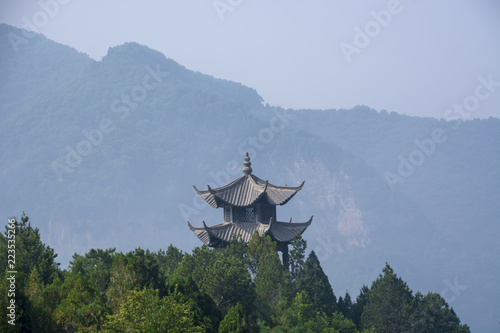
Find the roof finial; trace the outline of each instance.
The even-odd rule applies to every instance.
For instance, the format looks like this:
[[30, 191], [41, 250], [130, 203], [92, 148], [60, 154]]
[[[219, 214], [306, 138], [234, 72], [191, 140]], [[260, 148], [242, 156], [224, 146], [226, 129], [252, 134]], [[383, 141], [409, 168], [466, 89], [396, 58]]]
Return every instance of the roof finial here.
[[243, 170], [242, 170], [244, 174], [248, 174], [247, 175], [252, 173], [251, 162], [250, 163], [250, 158], [247, 151], [243, 165], [244, 165]]

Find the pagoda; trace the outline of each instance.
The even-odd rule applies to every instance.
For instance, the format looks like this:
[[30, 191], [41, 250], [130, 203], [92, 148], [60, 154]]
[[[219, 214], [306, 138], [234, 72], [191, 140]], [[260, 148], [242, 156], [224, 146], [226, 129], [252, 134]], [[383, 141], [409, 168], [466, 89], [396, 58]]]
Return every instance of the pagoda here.
[[288, 245], [297, 234], [302, 234], [312, 222], [312, 215], [308, 222], [298, 223], [291, 223], [292, 218], [287, 222], [278, 222], [276, 214], [276, 206], [286, 204], [297, 192], [301, 190], [305, 182], [296, 187], [274, 185], [252, 174], [250, 158], [247, 153], [244, 159], [243, 175], [224, 186], [212, 189], [208, 184], [206, 190], [199, 190], [194, 186], [195, 191], [211, 206], [215, 208], [223, 208], [224, 214], [223, 222], [209, 227], [203, 222], [203, 227], [193, 227], [188, 220], [188, 226], [203, 243], [210, 247], [219, 248], [226, 247], [232, 239], [236, 238], [248, 244], [254, 232], [258, 232], [260, 236], [269, 235], [277, 244], [277, 249], [282, 252], [282, 261], [287, 269], [289, 265], [288, 250]]

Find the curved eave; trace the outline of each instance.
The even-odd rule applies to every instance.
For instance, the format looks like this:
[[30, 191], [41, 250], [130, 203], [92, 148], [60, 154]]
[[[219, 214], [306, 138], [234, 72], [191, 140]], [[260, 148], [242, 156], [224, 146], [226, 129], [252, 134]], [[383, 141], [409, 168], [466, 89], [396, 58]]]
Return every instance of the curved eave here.
[[312, 217], [306, 222], [300, 223], [278, 222], [271, 222], [268, 234], [269, 233], [273, 240], [277, 241], [281, 243], [289, 243], [292, 241], [296, 234], [300, 233], [300, 234], [304, 233], [307, 228], [312, 222], [314, 216], [310, 216]]
[[268, 184], [274, 188], [279, 189], [289, 190], [292, 190], [296, 192], [300, 191], [303, 187], [305, 183], [305, 181], [301, 181], [303, 182], [298, 186], [294, 187], [290, 186], [278, 186], [270, 184]]
[[203, 228], [199, 228], [195, 227], [192, 226], [188, 220], [188, 225], [191, 230], [205, 245], [210, 246], [210, 236], [207, 231]]
[[221, 247], [226, 246], [228, 242], [223, 241], [211, 232], [210, 228], [206, 226], [205, 222], [203, 222], [203, 227], [193, 227], [190, 223], [189, 221], [187, 222], [189, 227], [200, 240], [206, 245], [212, 247]]
[[194, 186], [195, 191], [210, 205], [215, 208], [218, 208], [226, 206], [243, 207], [247, 207], [253, 204], [263, 196], [266, 188], [255, 182], [251, 175], [243, 175], [226, 185], [218, 188], [212, 189], [208, 186], [208, 190], [199, 190]]
[[193, 186], [198, 194], [200, 195], [222, 191], [229, 189], [233, 187], [239, 182], [247, 176], [248, 175], [243, 175], [235, 179], [229, 183], [225, 185], [221, 186], [217, 188], [205, 190], [199, 190], [194, 186]]
[[235, 237], [241, 241], [248, 243], [255, 231], [258, 231], [259, 235], [261, 235], [268, 231], [270, 225], [259, 223], [223, 223], [208, 227], [203, 221], [203, 227], [194, 227], [188, 222], [188, 226], [204, 244], [213, 247], [217, 247], [224, 246], [230, 243], [233, 239]]
[[298, 187], [278, 186], [274, 185], [253, 175], [243, 175], [227, 185], [212, 190], [207, 184], [208, 190], [199, 190], [194, 186], [195, 191], [212, 207], [217, 208], [226, 206], [243, 207], [249, 207], [262, 198], [266, 197], [268, 203], [276, 206], [285, 204], [299, 191], [300, 191], [305, 183], [305, 180]]

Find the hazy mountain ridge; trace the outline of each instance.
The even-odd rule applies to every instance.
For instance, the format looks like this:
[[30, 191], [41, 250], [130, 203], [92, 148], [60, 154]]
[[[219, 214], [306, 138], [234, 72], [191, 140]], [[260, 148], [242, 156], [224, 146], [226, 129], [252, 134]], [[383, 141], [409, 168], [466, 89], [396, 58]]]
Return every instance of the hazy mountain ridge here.
[[[38, 35], [20, 46], [17, 54], [3, 39], [0, 50], [1, 121], [2, 195], [0, 206], [7, 217], [26, 211], [66, 265], [74, 251], [84, 253], [91, 247], [129, 249], [134, 247], [165, 248], [170, 242], [187, 251], [199, 243], [186, 226], [180, 203], [197, 211], [189, 216], [192, 224], [219, 223], [222, 212], [194, 204], [191, 184], [201, 188], [208, 183], [222, 184], [239, 176], [244, 151], [250, 151], [255, 174], [273, 183], [294, 185], [306, 179], [305, 188], [287, 205], [278, 209], [278, 218], [298, 222], [315, 215], [314, 223], [304, 235], [311, 249], [316, 249], [335, 291], [341, 295], [348, 288], [353, 296], [364, 282], [372, 281], [386, 260], [419, 291], [430, 289], [439, 292], [455, 279], [468, 287], [457, 295], [449, 292], [445, 297], [457, 297], [452, 305], [467, 324], [474, 316], [492, 322], [472, 308], [476, 300], [493, 310], [499, 308], [495, 279], [498, 275], [499, 197], [500, 119], [466, 121], [458, 130], [451, 129], [452, 124], [435, 119], [410, 117], [358, 107], [351, 110], [286, 110], [262, 105], [262, 99], [254, 90], [239, 84], [190, 71], [160, 53], [134, 43], [111, 48], [101, 62]], [[449, 138], [436, 146], [436, 150], [392, 191], [384, 176], [386, 170], [397, 174], [400, 155], [406, 158], [417, 148], [415, 141], [429, 139], [436, 128], [441, 128]], [[68, 146], [77, 151], [79, 142], [89, 139], [82, 132], [95, 133], [103, 119], [109, 119], [115, 129], [102, 135], [101, 142], [59, 181], [53, 166], [54, 160], [65, 165]], [[20, 30], [1, 24], [0, 35]], [[233, 159], [238, 165], [238, 172], [233, 174], [226, 168]], [[123, 103], [123, 95], [131, 96], [135, 92], [137, 98]]]

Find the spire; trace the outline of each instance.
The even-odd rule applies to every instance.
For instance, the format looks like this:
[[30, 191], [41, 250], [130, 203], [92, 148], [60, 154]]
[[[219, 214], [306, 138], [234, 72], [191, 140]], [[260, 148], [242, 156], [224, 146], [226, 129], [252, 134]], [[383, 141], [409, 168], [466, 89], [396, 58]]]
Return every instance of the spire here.
[[242, 170], [244, 174], [248, 174], [247, 175], [252, 173], [251, 162], [250, 163], [250, 158], [247, 151], [243, 165], [244, 165], [243, 170]]

